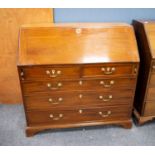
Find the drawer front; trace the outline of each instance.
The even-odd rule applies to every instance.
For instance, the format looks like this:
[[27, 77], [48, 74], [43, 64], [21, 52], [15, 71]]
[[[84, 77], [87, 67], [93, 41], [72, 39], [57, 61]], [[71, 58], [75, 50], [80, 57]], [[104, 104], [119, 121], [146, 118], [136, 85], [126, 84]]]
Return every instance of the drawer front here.
[[155, 101], [155, 88], [151, 87], [153, 88], [148, 88], [147, 97], [146, 96], [146, 101]]
[[144, 115], [147, 116], [155, 116], [155, 101], [149, 101], [145, 103]]
[[123, 94], [122, 91], [112, 92], [107, 92], [99, 91], [95, 92], [95, 91], [84, 92], [80, 91], [73, 92], [65, 92], [53, 93], [39, 94], [35, 96], [28, 96], [24, 98], [24, 100], [26, 104], [27, 109], [46, 109], [55, 107], [59, 108], [57, 107], [82, 106], [97, 105], [95, 104], [102, 105], [117, 105], [121, 104], [132, 105], [132, 97], [133, 93], [132, 90], [123, 90]]
[[116, 120], [121, 119], [121, 120], [130, 118], [131, 112], [131, 108], [128, 106], [117, 106], [115, 107], [101, 107], [83, 108], [72, 109], [58, 110], [40, 111], [28, 111], [27, 114], [28, 125], [43, 124], [49, 124], [54, 125], [61, 124], [86, 122], [90, 121], [94, 122], [95, 121], [105, 121]]
[[23, 86], [23, 90], [26, 95], [27, 95], [38, 92], [51, 92], [59, 90], [61, 91], [70, 90], [90, 90], [94, 89], [99, 90], [105, 90], [122, 89], [126, 88], [131, 89], [133, 89], [135, 84], [135, 79], [133, 78], [116, 78], [118, 79], [110, 78], [112, 79], [107, 79], [89, 80], [85, 80], [67, 81], [55, 81], [31, 82], [26, 82], [22, 84]]
[[80, 76], [80, 67], [76, 66], [66, 67], [58, 67], [52, 66], [42, 67], [36, 66], [33, 66], [29, 67], [23, 67], [19, 69], [19, 73], [21, 77], [21, 81], [30, 80], [36, 81], [39, 80], [43, 81], [44, 80], [53, 80], [66, 79], [79, 78]]
[[113, 64], [106, 64], [101, 65], [85, 65], [83, 69], [83, 77], [95, 77], [110, 76], [116, 75], [116, 76], [118, 75], [119, 76], [123, 75], [122, 76], [133, 74], [134, 74], [134, 65], [126, 64], [121, 65]]

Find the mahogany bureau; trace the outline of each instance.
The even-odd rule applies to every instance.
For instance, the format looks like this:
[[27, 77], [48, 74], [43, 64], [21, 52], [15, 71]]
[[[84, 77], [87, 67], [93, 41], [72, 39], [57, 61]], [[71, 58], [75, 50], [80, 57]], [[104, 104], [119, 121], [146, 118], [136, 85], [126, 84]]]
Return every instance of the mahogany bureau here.
[[136, 33], [138, 43], [141, 62], [137, 85], [136, 94], [134, 107], [135, 107], [134, 113], [137, 119], [139, 124], [142, 124], [146, 122], [155, 118], [155, 21], [133, 21], [133, 25], [135, 29], [135, 33]]
[[132, 128], [131, 116], [139, 65], [139, 58], [135, 36], [132, 26], [125, 24], [102, 24], [98, 23], [94, 24], [84, 23], [86, 24], [60, 24], [28, 25], [22, 26], [20, 33], [18, 63], [18, 68], [26, 117], [27, 122], [27, 126], [26, 130], [27, 136], [31, 136], [40, 131], [47, 129], [62, 128], [87, 126], [109, 124], [115, 124], [123, 126], [125, 128]]

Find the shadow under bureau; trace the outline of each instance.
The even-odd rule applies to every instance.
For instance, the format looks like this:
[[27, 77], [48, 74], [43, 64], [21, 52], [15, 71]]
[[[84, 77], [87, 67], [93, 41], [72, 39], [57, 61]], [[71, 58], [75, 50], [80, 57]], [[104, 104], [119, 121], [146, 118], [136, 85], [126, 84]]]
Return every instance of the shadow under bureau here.
[[136, 42], [132, 26], [125, 24], [118, 23], [110, 24], [103, 24], [99, 23], [93, 24], [86, 23], [84, 24], [46, 24], [28, 25], [22, 26], [20, 33], [18, 63], [18, 68], [26, 117], [27, 122], [27, 126], [26, 130], [27, 136], [31, 136], [40, 131], [47, 129], [62, 128], [87, 126], [109, 124], [115, 124], [123, 126], [125, 128], [132, 128], [131, 116], [139, 65], [139, 60]]

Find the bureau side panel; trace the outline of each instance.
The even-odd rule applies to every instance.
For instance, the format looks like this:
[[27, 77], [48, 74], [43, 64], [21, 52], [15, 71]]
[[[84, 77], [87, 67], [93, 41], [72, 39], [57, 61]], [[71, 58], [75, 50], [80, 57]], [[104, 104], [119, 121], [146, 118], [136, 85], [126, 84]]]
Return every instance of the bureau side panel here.
[[150, 69], [151, 62], [151, 58], [150, 51], [148, 43], [146, 34], [144, 28], [144, 26], [140, 23], [136, 21], [133, 21], [133, 25], [134, 27], [137, 40], [139, 50], [140, 60], [140, 65], [138, 79], [137, 86], [136, 90], [135, 99], [134, 105], [138, 112], [142, 115], [143, 115], [145, 97], [146, 95], [148, 81]]

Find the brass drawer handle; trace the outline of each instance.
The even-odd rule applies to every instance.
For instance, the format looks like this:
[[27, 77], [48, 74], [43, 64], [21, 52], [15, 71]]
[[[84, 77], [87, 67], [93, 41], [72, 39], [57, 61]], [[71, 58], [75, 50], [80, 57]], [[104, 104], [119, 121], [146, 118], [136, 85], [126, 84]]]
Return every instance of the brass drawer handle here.
[[134, 68], [134, 72], [136, 75], [137, 71], [137, 68]]
[[103, 67], [102, 66], [101, 71], [103, 71], [104, 74], [108, 75], [113, 73], [113, 71], [114, 73], [116, 69], [114, 68], [116, 67], [105, 67], [107, 68]]
[[48, 77], [52, 77], [53, 78], [59, 76], [57, 75], [61, 75], [61, 71], [60, 70], [56, 70], [52, 69], [50, 72], [50, 70], [46, 70], [46, 74], [50, 76]]
[[77, 33], [75, 34], [81, 34], [82, 30], [81, 28], [76, 28], [75, 32]]
[[54, 120], [56, 121], [61, 119], [63, 116], [63, 114], [59, 114], [58, 117], [54, 117], [54, 115], [52, 114], [50, 114], [49, 117]]
[[101, 95], [100, 94], [99, 99], [105, 102], [109, 101], [113, 98], [112, 95], [108, 95], [108, 96], [109, 97], [105, 98]]
[[21, 80], [24, 80], [25, 79], [24, 74], [24, 72], [22, 68], [20, 72]]
[[108, 88], [112, 86], [115, 82], [114, 80], [110, 80], [109, 83], [110, 84], [106, 84], [104, 81], [100, 81], [100, 84], [104, 86], [106, 88]]
[[82, 114], [83, 112], [82, 108], [81, 110], [80, 108], [79, 113]]
[[107, 111], [104, 115], [104, 113], [100, 111], [99, 114], [100, 116], [105, 118], [106, 117], [110, 116], [111, 115], [111, 111]]
[[54, 99], [50, 98], [47, 100], [54, 105], [61, 104], [59, 103], [63, 101], [63, 99], [64, 98], [60, 97], [58, 98], [58, 102], [53, 102], [53, 100]]
[[58, 88], [62, 87], [62, 83], [58, 82], [60, 83], [57, 83], [56, 87], [52, 87], [52, 84], [51, 83], [47, 83], [47, 87], [53, 90], [60, 89]]
[[83, 95], [81, 94], [79, 94], [79, 98], [82, 99], [83, 97]]
[[80, 79], [79, 84], [80, 85], [84, 84], [83, 83]]
[[155, 65], [153, 65], [152, 68], [155, 69]]

